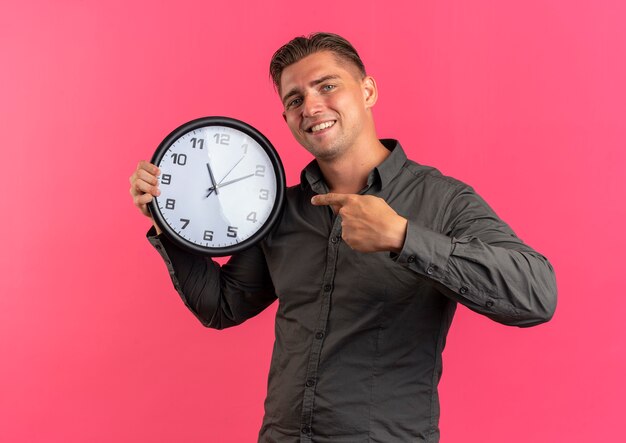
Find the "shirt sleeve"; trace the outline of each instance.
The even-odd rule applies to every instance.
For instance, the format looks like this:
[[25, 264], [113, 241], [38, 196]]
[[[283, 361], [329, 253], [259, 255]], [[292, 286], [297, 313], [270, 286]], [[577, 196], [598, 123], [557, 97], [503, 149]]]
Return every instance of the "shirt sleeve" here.
[[557, 291], [553, 268], [545, 257], [523, 243], [472, 188], [465, 186], [454, 190], [441, 220], [441, 233], [422, 227], [409, 219], [403, 249], [395, 259], [417, 273], [431, 280], [446, 295], [475, 311], [503, 324], [521, 326], [531, 326], [546, 322], [553, 316], [556, 307]]
[[219, 329], [237, 325], [258, 314], [276, 299], [275, 293], [261, 247], [257, 245], [232, 256], [223, 267], [209, 258], [188, 252], [180, 248], [170, 241], [162, 234], [156, 235], [155, 229], [151, 228], [146, 235], [149, 241], [159, 253], [167, 266], [173, 285], [185, 304], [204, 326]]

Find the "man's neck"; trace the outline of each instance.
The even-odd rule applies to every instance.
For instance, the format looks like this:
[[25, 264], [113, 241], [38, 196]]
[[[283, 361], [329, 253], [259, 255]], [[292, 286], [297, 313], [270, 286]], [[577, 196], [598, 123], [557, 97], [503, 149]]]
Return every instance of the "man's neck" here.
[[330, 192], [337, 193], [347, 193], [356, 194], [366, 186], [369, 173], [377, 166], [381, 164], [390, 153], [377, 139], [372, 144], [361, 149], [352, 149], [348, 155], [326, 161], [318, 159], [317, 161], [321, 171], [329, 188]]

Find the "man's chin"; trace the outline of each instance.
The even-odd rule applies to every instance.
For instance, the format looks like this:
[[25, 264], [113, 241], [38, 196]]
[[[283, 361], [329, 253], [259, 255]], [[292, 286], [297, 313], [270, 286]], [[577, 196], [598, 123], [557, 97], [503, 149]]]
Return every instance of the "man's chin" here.
[[301, 140], [300, 144], [318, 160], [331, 160], [337, 157], [341, 153], [341, 149], [340, 144], [336, 143], [331, 143], [329, 140], [328, 143], [311, 143], [310, 140]]
[[337, 157], [340, 151], [333, 146], [328, 147], [318, 146], [304, 146], [315, 158], [319, 160], [326, 161], [331, 160]]

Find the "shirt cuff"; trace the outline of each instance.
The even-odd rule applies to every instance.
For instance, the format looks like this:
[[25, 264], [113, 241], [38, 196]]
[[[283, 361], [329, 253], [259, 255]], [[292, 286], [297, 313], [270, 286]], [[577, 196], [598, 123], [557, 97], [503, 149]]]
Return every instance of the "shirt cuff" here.
[[391, 256], [395, 261], [408, 267], [414, 271], [427, 277], [441, 279], [447, 268], [449, 259], [453, 249], [452, 238], [420, 226], [409, 219], [403, 247], [400, 254], [392, 254]]
[[170, 275], [174, 275], [174, 271], [172, 261], [168, 255], [167, 248], [170, 244], [166, 237], [162, 233], [157, 235], [156, 230], [153, 225], [146, 234], [148, 240], [157, 251], [160, 255], [167, 266]]

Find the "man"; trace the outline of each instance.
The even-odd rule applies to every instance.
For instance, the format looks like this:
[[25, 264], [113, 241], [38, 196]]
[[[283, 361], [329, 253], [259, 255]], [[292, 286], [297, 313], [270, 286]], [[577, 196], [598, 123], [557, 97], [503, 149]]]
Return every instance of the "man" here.
[[[276, 51], [269, 68], [284, 107], [283, 117], [297, 141], [316, 157], [302, 173], [300, 185], [289, 188], [280, 222], [262, 243], [232, 257], [224, 267], [181, 250], [156, 231], [147, 235], [167, 263], [172, 280], [184, 302], [205, 325], [219, 329], [236, 325], [255, 315], [278, 298], [275, 343], [270, 370], [264, 420], [258, 439], [263, 442], [439, 442], [437, 385], [441, 374], [441, 355], [457, 302], [506, 325], [530, 326], [550, 320], [556, 305], [556, 284], [549, 261], [522, 242], [469, 186], [407, 159], [398, 141], [377, 139], [372, 112], [377, 99], [377, 87], [351, 44], [334, 34], [313, 34], [308, 38], [298, 37]], [[159, 193], [156, 166], [141, 161], [130, 181], [135, 204], [147, 216], [146, 204]]]

